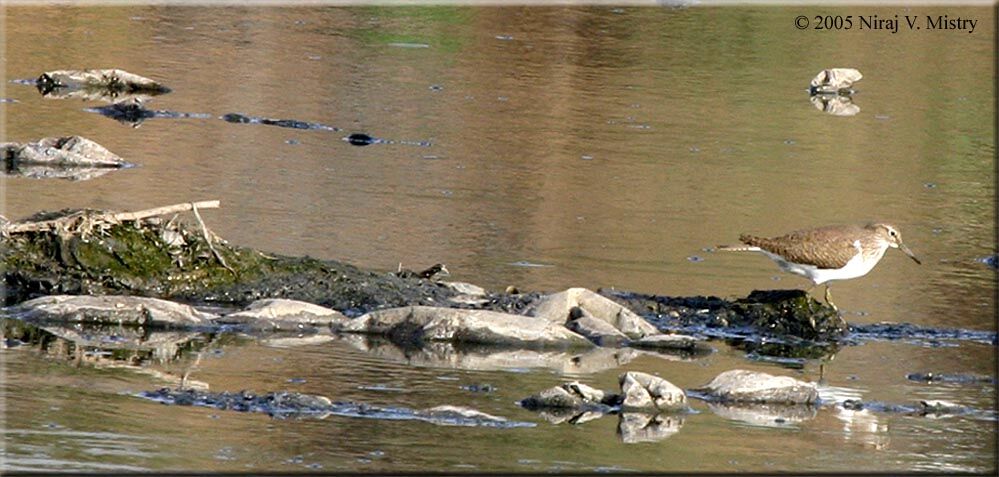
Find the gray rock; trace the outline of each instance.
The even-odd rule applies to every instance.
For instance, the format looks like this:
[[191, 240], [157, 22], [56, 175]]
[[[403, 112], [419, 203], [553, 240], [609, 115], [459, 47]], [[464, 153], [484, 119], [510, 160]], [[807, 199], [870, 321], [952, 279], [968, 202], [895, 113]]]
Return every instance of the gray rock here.
[[819, 396], [817, 387], [814, 383], [806, 382], [785, 376], [774, 376], [766, 373], [743, 370], [730, 370], [720, 374], [704, 387], [697, 390], [706, 394], [708, 398], [724, 402], [750, 402], [763, 403], [806, 404], [815, 403]]
[[575, 307], [572, 314], [578, 316], [569, 320], [566, 324], [566, 328], [587, 338], [599, 346], [621, 346], [629, 342], [629, 338], [609, 323], [605, 321], [597, 319], [581, 308]]
[[521, 400], [520, 404], [523, 408], [534, 410], [545, 409], [600, 410], [609, 411], [611, 406], [617, 405], [620, 400], [619, 396], [606, 393], [581, 383], [574, 381], [550, 388]]
[[348, 320], [343, 314], [335, 310], [306, 302], [284, 299], [265, 299], [255, 301], [243, 310], [223, 316], [218, 322], [248, 325], [255, 329], [292, 330], [300, 329], [304, 327], [328, 327], [344, 323]]
[[637, 339], [650, 335], [659, 334], [659, 330], [633, 312], [610, 299], [584, 288], [570, 288], [565, 291], [549, 295], [527, 311], [529, 315], [545, 319], [553, 323], [564, 324], [573, 317], [573, 309], [577, 307], [585, 311], [592, 317], [606, 322], [631, 339]]
[[702, 340], [689, 335], [675, 334], [658, 334], [649, 336], [630, 342], [629, 346], [642, 349], [679, 351], [700, 354], [714, 352], [713, 348]]
[[12, 315], [29, 322], [40, 323], [53, 322], [64, 323], [71, 322], [139, 325], [156, 327], [187, 326], [207, 324], [218, 316], [197, 310], [190, 306], [153, 298], [129, 296], [84, 296], [54, 295], [41, 297], [23, 302], [7, 311]]
[[487, 295], [487, 291], [481, 287], [470, 283], [462, 282], [438, 282], [442, 285], [453, 290], [461, 295], [464, 295], [478, 297], [483, 297]]
[[84, 180], [99, 176], [114, 170], [134, 166], [95, 142], [79, 136], [48, 137], [32, 143], [0, 143], [0, 156], [3, 160], [3, 175], [36, 178], [59, 178], [73, 180]]
[[863, 76], [858, 70], [851, 68], [831, 68], [820, 71], [813, 79], [810, 83], [811, 93], [835, 93], [849, 89], [855, 82], [863, 78]]
[[457, 309], [423, 306], [410, 306], [374, 311], [336, 327], [339, 331], [349, 333], [364, 333], [384, 335], [397, 342], [416, 343], [427, 341], [448, 341], [458, 343], [527, 347], [593, 347], [592, 343], [562, 326], [532, 317], [482, 310]]
[[627, 372], [618, 377], [623, 397], [622, 409], [634, 410], [638, 409], [645, 410], [651, 409], [660, 410], [678, 410], [686, 407], [686, 396], [683, 390], [664, 379], [649, 374], [638, 372]]
[[73, 98], [111, 102], [136, 99], [145, 100], [153, 96], [168, 93], [170, 89], [153, 80], [118, 69], [92, 69], [88, 70], [56, 70], [43, 73], [36, 79], [36, 86], [45, 97], [64, 99]]

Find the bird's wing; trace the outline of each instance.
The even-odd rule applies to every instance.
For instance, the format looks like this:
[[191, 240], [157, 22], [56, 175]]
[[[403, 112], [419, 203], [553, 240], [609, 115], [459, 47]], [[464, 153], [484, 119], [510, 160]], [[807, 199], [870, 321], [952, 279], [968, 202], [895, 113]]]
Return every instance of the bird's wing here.
[[765, 238], [743, 235], [739, 239], [748, 245], [758, 247], [771, 253], [779, 255], [789, 262], [814, 266], [821, 269], [838, 269], [844, 267], [858, 252], [857, 248], [849, 238], [840, 236], [824, 236], [820, 242], [815, 235], [816, 230], [806, 230], [793, 232], [784, 236], [775, 238]]

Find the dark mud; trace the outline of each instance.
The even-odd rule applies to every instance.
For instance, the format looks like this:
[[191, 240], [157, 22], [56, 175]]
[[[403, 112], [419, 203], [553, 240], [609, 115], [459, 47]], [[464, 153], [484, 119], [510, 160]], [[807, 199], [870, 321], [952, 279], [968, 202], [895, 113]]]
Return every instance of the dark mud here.
[[619, 302], [641, 314], [661, 330], [725, 340], [728, 344], [746, 351], [758, 359], [769, 360], [775, 358], [793, 367], [807, 359], [822, 358], [835, 353], [842, 345], [853, 345], [872, 340], [902, 341], [913, 344], [938, 347], [956, 346], [961, 342], [971, 342], [991, 345], [997, 345], [997, 333], [990, 331], [922, 327], [907, 323], [882, 323], [867, 325], [850, 325], [830, 307], [820, 303], [801, 290], [754, 291], [746, 298], [730, 301], [715, 297], [672, 297], [641, 294], [603, 289], [600, 293]]
[[713, 338], [744, 340], [755, 340], [762, 336], [780, 338], [780, 343], [794, 345], [811, 345], [833, 342], [845, 336], [848, 330], [846, 322], [830, 307], [820, 303], [801, 290], [754, 291], [746, 298], [731, 301], [712, 296], [674, 297], [641, 294], [614, 290], [601, 290], [600, 293], [624, 305], [642, 315], [663, 331], [676, 331]]

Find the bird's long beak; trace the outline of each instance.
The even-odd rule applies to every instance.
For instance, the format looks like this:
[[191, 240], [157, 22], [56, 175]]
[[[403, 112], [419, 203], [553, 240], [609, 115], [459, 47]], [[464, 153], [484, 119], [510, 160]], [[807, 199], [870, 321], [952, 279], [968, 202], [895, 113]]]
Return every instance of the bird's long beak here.
[[914, 254], [905, 244], [901, 243], [899, 243], [899, 247], [898, 248], [907, 255], [918, 264], [921, 264], [921, 262]]

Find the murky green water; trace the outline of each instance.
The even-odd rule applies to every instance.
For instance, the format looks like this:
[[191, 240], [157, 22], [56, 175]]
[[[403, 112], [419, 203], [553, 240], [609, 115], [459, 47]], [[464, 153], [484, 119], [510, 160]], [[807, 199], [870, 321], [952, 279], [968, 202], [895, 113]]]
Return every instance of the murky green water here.
[[[498, 8], [228, 8], [147, 6], [123, 8], [4, 7], [5, 80], [32, 78], [47, 70], [116, 67], [161, 81], [174, 91], [149, 102], [149, 108], [212, 115], [207, 119], [150, 119], [135, 129], [83, 110], [99, 103], [42, 98], [33, 87], [3, 82], [3, 140], [23, 142], [56, 135], [85, 135], [141, 167], [79, 182], [3, 179], [3, 215], [14, 220], [41, 210], [83, 207], [134, 210], [192, 200], [221, 199], [222, 209], [202, 212], [210, 228], [230, 242], [280, 253], [338, 259], [380, 271], [445, 262], [454, 278], [496, 289], [559, 290], [573, 285], [673, 295], [743, 296], [753, 289], [806, 287], [808, 282], [783, 274], [763, 256], [715, 254], [704, 249], [735, 241], [741, 232], [772, 235], [802, 227], [880, 218], [898, 225], [923, 266], [891, 251], [868, 277], [834, 285], [836, 301], [850, 323], [908, 322], [924, 326], [996, 330], [996, 272], [976, 260], [995, 253], [994, 16], [988, 8]], [[656, 373], [682, 387], [697, 387], [722, 371], [739, 367], [818, 380], [817, 360], [797, 369], [746, 359], [745, 354], [716, 341], [717, 354], [686, 362], [645, 354], [596, 369], [464, 367], [365, 351], [340, 340], [295, 345], [215, 336], [202, 352], [142, 365], [167, 375], [110, 367], [103, 361], [29, 347], [3, 349], [4, 469], [65, 470], [490, 471], [995, 471], [995, 420], [960, 416], [929, 418], [825, 408], [802, 420], [775, 427], [749, 423], [698, 402], [660, 438], [638, 443], [619, 433], [616, 415], [578, 424], [551, 424], [513, 402], [571, 378], [608, 390], [626, 369]], [[905, 379], [912, 371], [995, 376], [995, 347], [983, 344], [870, 342], [843, 348], [825, 367], [825, 384], [871, 400], [904, 403], [936, 398], [987, 411], [996, 407], [994, 384], [920, 384]], [[453, 403], [538, 426], [503, 430], [336, 417], [297, 420], [149, 403], [128, 393], [171, 385], [182, 373], [214, 390], [300, 391], [377, 404], [420, 408]], [[976, 31], [821, 31], [795, 29], [795, 16], [834, 15], [945, 15], [978, 20]], [[865, 73], [854, 99], [861, 112], [849, 118], [825, 115], [808, 101], [807, 83], [821, 68], [854, 67]], [[344, 129], [339, 133], [232, 124], [214, 118], [228, 113], [319, 122]], [[393, 140], [431, 141], [430, 148], [398, 143], [353, 147], [340, 139], [353, 131]], [[460, 386], [485, 383], [496, 391], [474, 393]]]

